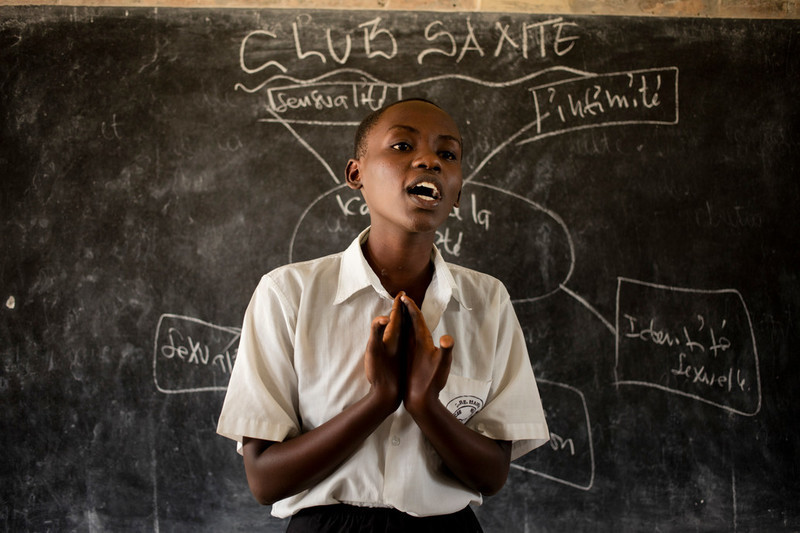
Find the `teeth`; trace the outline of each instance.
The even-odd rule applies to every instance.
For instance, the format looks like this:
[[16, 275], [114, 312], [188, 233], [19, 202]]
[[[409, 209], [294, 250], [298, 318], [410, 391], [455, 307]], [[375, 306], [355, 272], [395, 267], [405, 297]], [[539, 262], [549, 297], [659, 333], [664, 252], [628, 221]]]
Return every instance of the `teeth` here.
[[415, 186], [410, 189], [411, 193], [416, 195], [423, 196], [436, 199], [440, 199], [441, 195], [438, 189], [435, 184], [428, 182], [421, 182]]

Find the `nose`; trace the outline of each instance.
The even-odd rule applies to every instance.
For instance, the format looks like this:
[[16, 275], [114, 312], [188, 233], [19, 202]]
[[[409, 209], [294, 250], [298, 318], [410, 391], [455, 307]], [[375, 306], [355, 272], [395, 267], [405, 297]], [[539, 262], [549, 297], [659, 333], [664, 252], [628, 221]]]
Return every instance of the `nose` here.
[[440, 171], [442, 165], [438, 154], [433, 150], [425, 148], [420, 150], [414, 162], [414, 167], [429, 170]]

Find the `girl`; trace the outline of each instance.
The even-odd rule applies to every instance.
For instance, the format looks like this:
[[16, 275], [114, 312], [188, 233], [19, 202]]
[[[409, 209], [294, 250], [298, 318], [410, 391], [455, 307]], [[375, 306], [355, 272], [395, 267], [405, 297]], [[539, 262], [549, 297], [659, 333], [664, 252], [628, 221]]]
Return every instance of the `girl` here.
[[238, 353], [217, 432], [240, 442], [249, 485], [258, 502], [272, 505], [273, 516], [293, 517], [287, 531], [481, 531], [469, 505], [497, 492], [505, 483], [511, 460], [546, 442], [549, 435], [523, 336], [505, 287], [488, 275], [445, 263], [434, 244], [436, 232], [459, 202], [462, 184], [462, 138], [452, 118], [432, 102], [416, 99], [393, 103], [367, 117], [356, 132], [355, 153], [346, 166], [346, 181], [352, 189], [360, 190], [369, 208], [371, 225], [343, 252], [311, 261], [281, 267], [263, 277], [246, 311]]

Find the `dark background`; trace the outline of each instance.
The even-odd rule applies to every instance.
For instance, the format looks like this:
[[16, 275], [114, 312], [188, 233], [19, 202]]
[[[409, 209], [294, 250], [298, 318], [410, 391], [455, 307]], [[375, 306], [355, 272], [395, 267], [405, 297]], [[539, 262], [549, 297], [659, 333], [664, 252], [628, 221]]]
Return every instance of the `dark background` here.
[[[0, 205], [3, 255], [0, 264], [0, 374], [2, 469], [0, 521], [4, 530], [218, 531], [283, 529], [249, 494], [235, 446], [214, 433], [243, 312], [260, 275], [279, 265], [343, 249], [367, 222], [358, 197], [341, 185], [354, 127], [370, 106], [350, 95], [427, 96], [456, 116], [467, 144], [463, 206], [441, 235], [446, 259], [494, 274], [507, 284], [525, 332], [553, 439], [515, 464], [505, 489], [476, 510], [487, 531], [791, 531], [800, 529], [797, 321], [800, 299], [797, 211], [800, 130], [800, 25], [795, 21], [721, 20], [428, 13], [0, 7]], [[269, 97], [308, 95], [342, 96], [349, 108], [276, 110]], [[628, 109], [611, 109], [605, 90], [626, 95]], [[551, 111], [537, 135], [535, 106]], [[569, 128], [555, 119], [559, 102]]]

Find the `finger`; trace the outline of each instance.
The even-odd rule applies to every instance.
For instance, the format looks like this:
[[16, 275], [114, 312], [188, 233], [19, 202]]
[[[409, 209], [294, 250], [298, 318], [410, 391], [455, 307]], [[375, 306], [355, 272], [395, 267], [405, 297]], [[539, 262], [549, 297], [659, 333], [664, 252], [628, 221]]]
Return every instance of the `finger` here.
[[446, 349], [451, 352], [454, 345], [454, 339], [449, 335], [443, 335], [440, 339], [440, 347], [444, 350]]
[[445, 386], [450, 372], [450, 368], [452, 361], [452, 352], [454, 345], [454, 341], [452, 337], [448, 335], [445, 335], [440, 338], [440, 344], [439, 351], [441, 357], [437, 372], [437, 378], [439, 390]]
[[388, 319], [388, 324], [383, 333], [383, 343], [388, 344], [396, 342], [400, 335], [402, 323], [402, 305], [401, 300], [405, 295], [405, 293], [401, 291], [395, 298]]
[[454, 345], [454, 339], [449, 335], [443, 335], [440, 339], [440, 348], [442, 355], [442, 360], [449, 365], [452, 358], [452, 352]]
[[423, 314], [412, 299], [406, 296], [404, 296], [402, 300], [406, 307], [410, 316], [415, 335], [418, 339], [427, 337], [429, 338], [431, 334], [426, 324]]

